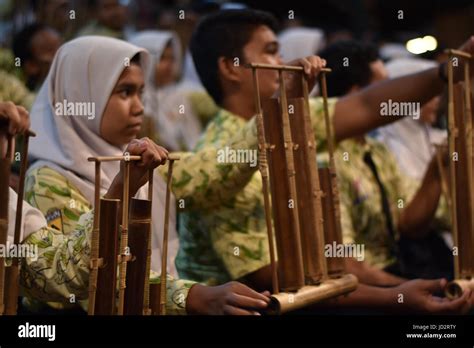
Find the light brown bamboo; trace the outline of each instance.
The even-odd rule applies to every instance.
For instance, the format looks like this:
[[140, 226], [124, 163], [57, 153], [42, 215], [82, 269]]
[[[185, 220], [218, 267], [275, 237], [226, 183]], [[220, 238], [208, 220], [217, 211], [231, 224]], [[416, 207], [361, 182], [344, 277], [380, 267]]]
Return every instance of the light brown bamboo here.
[[[151, 245], [151, 240], [152, 234], [151, 232], [152, 226], [150, 223], [150, 227], [148, 231], [148, 241], [146, 263], [146, 273], [147, 275], [145, 279], [144, 297], [143, 312], [144, 315], [151, 315], [152, 313], [150, 306], [150, 285], [149, 278], [151, 267], [151, 252], [152, 254]], [[148, 176], [148, 200], [150, 201], [152, 207], [153, 195], [153, 180], [154, 170], [150, 169]]]
[[169, 224], [170, 203], [171, 193], [172, 180], [173, 166], [175, 160], [180, 159], [173, 156], [173, 159], [168, 158], [169, 162], [168, 167], [167, 181], [166, 194], [164, 221], [163, 241], [162, 246], [162, 259], [160, 283], [160, 315], [166, 315], [167, 274], [167, 268], [168, 246]]
[[[14, 245], [19, 247], [20, 243], [23, 211], [23, 202], [26, 172], [28, 163], [28, 157], [29, 137], [36, 135], [31, 131], [27, 131], [23, 136], [23, 144], [21, 156], [20, 173], [18, 193], [15, 222], [14, 237]], [[12, 259], [11, 265], [6, 269], [5, 282], [8, 286], [5, 299], [5, 313], [8, 315], [13, 315], [17, 314], [17, 310], [19, 291], [19, 261], [18, 257]]]
[[346, 294], [353, 291], [357, 288], [358, 282], [357, 278], [351, 274], [346, 274], [339, 278], [335, 279], [330, 279], [325, 281], [319, 285], [315, 286], [305, 286], [293, 293], [284, 292], [271, 296], [271, 301], [267, 313], [275, 315], [282, 314], [306, 307], [313, 305], [317, 303], [337, 296]]
[[99, 250], [100, 207], [101, 169], [101, 161], [95, 161], [95, 180], [94, 203], [94, 215], [93, 228], [91, 236], [90, 269], [89, 282], [88, 314], [89, 315], [94, 315], [97, 286], [98, 272], [99, 264], [98, 266]]
[[119, 296], [117, 310], [117, 315], [123, 315], [126, 283], [126, 279], [127, 263], [130, 257], [130, 253], [128, 251], [128, 224], [129, 202], [129, 189], [130, 167], [130, 163], [128, 160], [124, 160], [124, 177], [123, 188], [122, 211], [122, 217], [120, 229], [121, 238], [120, 243], [120, 255], [121, 255], [119, 267]]
[[474, 291], [474, 279], [470, 278], [472, 279], [457, 279], [449, 283], [446, 287], [445, 293], [448, 298], [453, 300], [458, 298], [462, 296], [465, 291], [468, 290]]
[[[334, 156], [335, 150], [335, 137], [331, 120], [329, 116], [328, 101], [327, 84], [326, 75], [327, 71], [322, 71], [320, 74], [320, 84], [323, 101], [323, 107], [326, 130], [326, 134], [328, 147], [329, 161], [329, 169], [331, 184], [331, 198], [333, 205], [334, 222], [336, 241], [338, 243], [342, 243], [342, 231], [341, 220], [340, 201], [335, 160]], [[333, 275], [337, 276], [339, 274], [343, 272], [343, 264], [340, 262], [336, 262], [338, 269], [333, 269]]]
[[[451, 196], [451, 216], [453, 240], [454, 247], [459, 248], [458, 228], [456, 202], [456, 167], [452, 157], [455, 152], [455, 139], [457, 136], [457, 129], [455, 128], [454, 115], [454, 90], [453, 67], [453, 55], [450, 54], [447, 66], [448, 72], [448, 139], [450, 162], [450, 176]], [[454, 275], [455, 279], [459, 279], [460, 273], [460, 268], [459, 255], [454, 255]]]
[[265, 136], [265, 130], [264, 126], [262, 108], [260, 99], [258, 73], [255, 67], [252, 68], [254, 91], [254, 96], [255, 108], [257, 113], [256, 118], [259, 149], [259, 169], [262, 179], [262, 189], [264, 200], [265, 217], [268, 241], [269, 243], [270, 263], [272, 278], [272, 290], [274, 294], [279, 294], [278, 278], [278, 274], [275, 255], [275, 251], [272, 222], [272, 218], [269, 194], [269, 177], [267, 157], [267, 149], [268, 147]]

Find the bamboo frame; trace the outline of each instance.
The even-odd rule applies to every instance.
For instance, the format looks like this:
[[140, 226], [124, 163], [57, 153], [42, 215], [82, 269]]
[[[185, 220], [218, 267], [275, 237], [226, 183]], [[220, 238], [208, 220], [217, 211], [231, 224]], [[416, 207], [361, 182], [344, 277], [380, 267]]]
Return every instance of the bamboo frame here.
[[[94, 225], [91, 238], [91, 252], [89, 284], [89, 303], [88, 314], [91, 315], [95, 314], [96, 304], [95, 299], [96, 297], [99, 269], [104, 266], [104, 257], [111, 258], [110, 255], [99, 257], [100, 243], [99, 245], [100, 235], [99, 226], [101, 226], [100, 205], [96, 203], [103, 201], [100, 198], [100, 162], [120, 161], [124, 161], [123, 197], [122, 195], [122, 214], [120, 228], [120, 243], [118, 259], [119, 265], [119, 297], [116, 310], [116, 314], [123, 315], [124, 308], [126, 281], [127, 263], [131, 258], [128, 248], [128, 228], [129, 206], [129, 189], [130, 161], [137, 161], [142, 158], [139, 156], [134, 156], [126, 155], [124, 156], [101, 156], [88, 158], [88, 161], [96, 163], [95, 191], [94, 195], [95, 207], [99, 210], [99, 214], [95, 213], [94, 218]], [[110, 226], [113, 227], [113, 224], [108, 224], [108, 221], [104, 220], [104, 227]], [[117, 211], [112, 208], [111, 216], [115, 215]], [[114, 253], [114, 247], [109, 250]], [[102, 300], [106, 294], [101, 294]], [[114, 207], [117, 209], [118, 204]]]
[[[448, 298], [456, 298], [462, 295], [466, 289], [474, 289], [474, 257], [472, 253], [474, 246], [474, 210], [473, 141], [471, 100], [472, 96], [471, 92], [470, 69], [469, 62], [471, 55], [461, 51], [453, 50], [447, 50], [449, 60], [447, 65], [448, 71], [448, 140], [450, 159], [450, 186], [448, 203], [450, 208], [454, 246], [458, 249], [458, 254], [454, 254], [454, 279], [446, 288], [445, 293]], [[464, 79], [463, 83], [454, 84], [453, 58], [464, 59]], [[452, 157], [456, 152], [458, 156], [458, 161], [454, 161]]]
[[[273, 295], [269, 313], [280, 314], [307, 306], [323, 300], [353, 291], [357, 285], [357, 279], [351, 275], [344, 275], [342, 271], [333, 273], [334, 280], [328, 276], [327, 262], [323, 255], [325, 237], [323, 223], [326, 218], [323, 214], [321, 185], [316, 160], [316, 151], [309, 113], [308, 87], [302, 67], [250, 63], [246, 67], [252, 69], [259, 145], [259, 168], [262, 178], [266, 220], [271, 262]], [[279, 100], [273, 99], [260, 101], [257, 69], [270, 69], [278, 72], [280, 84]], [[284, 72], [298, 73], [301, 78], [303, 97], [287, 99], [285, 81], [283, 77]], [[335, 169], [332, 165], [331, 203], [334, 213], [333, 220], [341, 218], [337, 213], [339, 209], [338, 192], [335, 183]], [[272, 211], [275, 224], [275, 238], [279, 261], [276, 263], [273, 244]], [[327, 95], [323, 92], [326, 122], [330, 122], [327, 107]], [[268, 179], [269, 177], [272, 200], [271, 208], [268, 196]], [[295, 202], [294, 208], [287, 206], [288, 198]], [[322, 74], [330, 72], [330, 69], [322, 69]], [[292, 115], [288, 113], [288, 106], [292, 106]], [[331, 138], [330, 129], [327, 138]]]

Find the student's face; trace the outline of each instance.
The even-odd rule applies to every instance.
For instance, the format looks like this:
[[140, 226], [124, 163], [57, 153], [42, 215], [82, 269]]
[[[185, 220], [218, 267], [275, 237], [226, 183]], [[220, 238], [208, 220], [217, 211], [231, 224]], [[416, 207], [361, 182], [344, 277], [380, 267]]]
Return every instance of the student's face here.
[[100, 0], [98, 4], [97, 13], [97, 18], [99, 22], [105, 26], [114, 30], [122, 30], [126, 23], [127, 14], [127, 10], [125, 6], [121, 5], [118, 0]]
[[32, 59], [28, 60], [24, 65], [27, 78], [35, 80], [35, 84], [40, 84], [43, 82], [47, 75], [55, 55], [61, 44], [61, 38], [55, 31], [47, 29], [40, 31], [32, 38], [31, 45]]
[[[243, 52], [245, 63], [251, 63], [282, 64], [281, 58], [279, 54], [279, 45], [275, 34], [268, 26], [259, 26], [253, 33], [249, 42], [244, 47]], [[258, 72], [260, 92], [261, 98], [268, 98], [272, 96], [279, 87], [278, 74], [276, 71], [270, 70], [259, 70]], [[250, 98], [253, 94], [253, 79], [251, 69], [242, 69], [241, 88], [242, 91], [247, 91]]]
[[156, 63], [155, 70], [154, 79], [156, 87], [162, 87], [169, 84], [174, 82], [177, 76], [176, 65], [175, 63], [176, 59], [171, 43], [169, 43], [166, 47], [158, 63]]
[[121, 146], [128, 144], [131, 140], [135, 139], [140, 130], [143, 118], [144, 108], [141, 99], [144, 86], [144, 78], [142, 68], [136, 64], [132, 64], [124, 70], [114, 88], [106, 106], [102, 119], [100, 129], [100, 136], [112, 145]]

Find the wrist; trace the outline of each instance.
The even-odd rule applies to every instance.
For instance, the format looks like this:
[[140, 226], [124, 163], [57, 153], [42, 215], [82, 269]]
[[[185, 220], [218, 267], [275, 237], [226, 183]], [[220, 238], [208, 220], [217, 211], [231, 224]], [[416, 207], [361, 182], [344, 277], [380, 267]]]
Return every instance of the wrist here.
[[206, 293], [205, 289], [209, 287], [197, 283], [192, 286], [189, 290], [186, 302], [186, 313], [190, 315], [204, 314], [205, 306], [206, 300]]

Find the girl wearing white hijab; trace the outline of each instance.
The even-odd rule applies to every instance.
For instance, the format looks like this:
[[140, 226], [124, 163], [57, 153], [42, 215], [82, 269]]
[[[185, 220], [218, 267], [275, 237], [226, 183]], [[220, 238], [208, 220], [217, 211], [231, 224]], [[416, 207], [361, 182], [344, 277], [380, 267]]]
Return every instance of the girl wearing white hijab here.
[[151, 63], [145, 73], [146, 84], [144, 96], [145, 115], [152, 118], [154, 125], [154, 135], [153, 139], [172, 151], [188, 151], [194, 148], [202, 131], [202, 127], [186, 95], [185, 89], [181, 88], [176, 82], [181, 70], [182, 62], [182, 53], [179, 39], [175, 32], [167, 31], [150, 31], [141, 32], [132, 38], [130, 42], [147, 50], [151, 57]]
[[[94, 195], [94, 166], [87, 161], [87, 157], [121, 155], [125, 151], [143, 156], [141, 163], [132, 162], [130, 191], [135, 197], [147, 199], [146, 171], [166, 161], [167, 151], [147, 139], [135, 140], [140, 129], [143, 112], [141, 97], [144, 81], [143, 70], [147, 71], [148, 53], [137, 46], [115, 39], [103, 37], [86, 36], [70, 41], [60, 48], [53, 62], [49, 73], [32, 108], [32, 128], [39, 134], [31, 141], [30, 154], [36, 161], [28, 171], [26, 187], [26, 199], [45, 214], [49, 225], [53, 226], [69, 238], [78, 238], [89, 230], [91, 206]], [[265, 308], [268, 302], [266, 296], [255, 292], [242, 284], [229, 283], [218, 287], [207, 287], [189, 282], [178, 291], [187, 295], [186, 303], [175, 303], [174, 295], [168, 300], [190, 312], [205, 313], [251, 314], [255, 311], [238, 308]], [[152, 255], [151, 270], [161, 270], [162, 229], [164, 214], [165, 182], [155, 170], [153, 196]], [[120, 198], [121, 178], [120, 163], [108, 162], [101, 165], [101, 193], [110, 198]], [[177, 276], [174, 260], [179, 246], [176, 230], [175, 201], [171, 202], [168, 273], [173, 277]], [[49, 248], [62, 248], [64, 253], [69, 253], [67, 239], [59, 246], [55, 246], [54, 240]], [[80, 270], [78, 275], [69, 278], [73, 281], [78, 278], [86, 279], [87, 269]], [[241, 300], [235, 301], [229, 295], [241, 295]], [[54, 275], [50, 274], [48, 279], [54, 283]], [[81, 250], [87, 251], [89, 247], [83, 246]], [[81, 256], [74, 254], [74, 259]]]
[[[385, 144], [397, 158], [397, 161], [403, 173], [414, 179], [421, 181], [435, 152], [435, 145], [443, 143], [447, 137], [447, 131], [434, 128], [431, 126], [436, 120], [436, 111], [439, 104], [439, 97], [435, 97], [421, 108], [420, 113], [420, 118], [416, 120], [412, 118], [406, 117], [402, 120], [381, 128], [377, 132], [377, 139]], [[386, 64], [386, 68], [390, 78], [394, 78], [424, 70], [436, 66], [436, 62], [415, 58], [399, 58], [393, 60]]]

